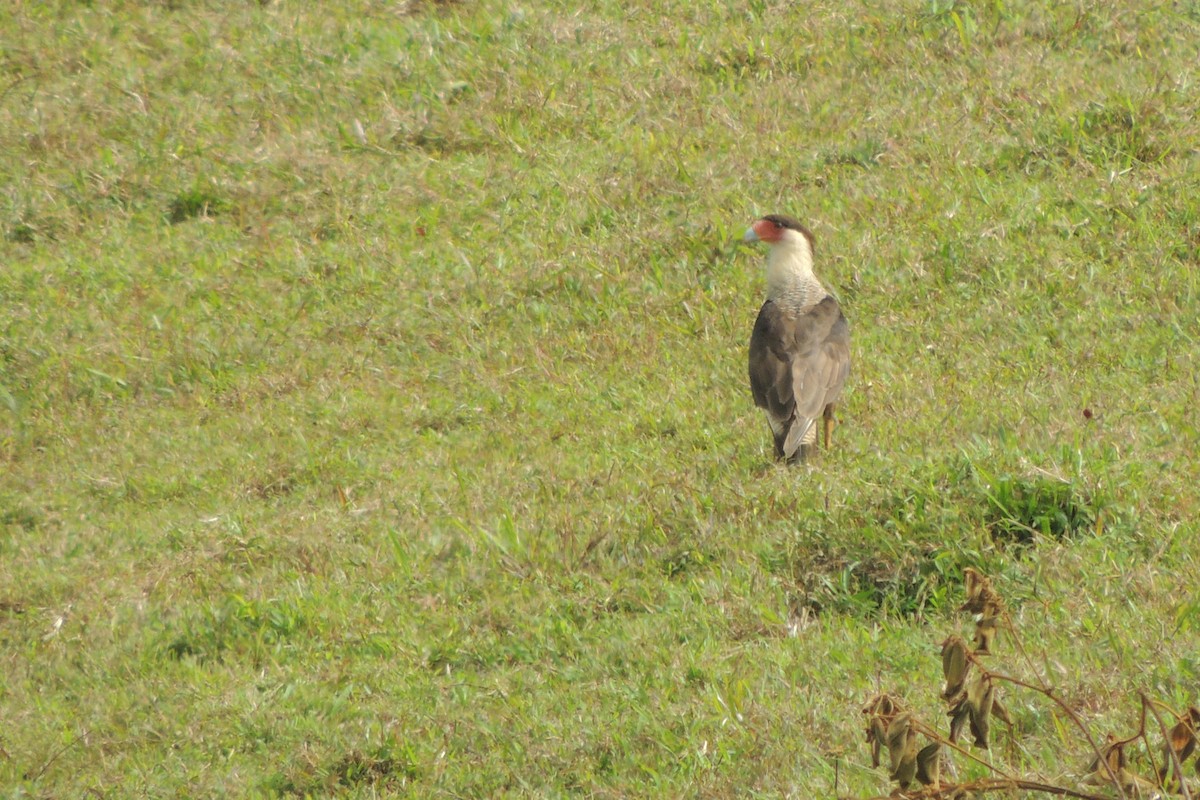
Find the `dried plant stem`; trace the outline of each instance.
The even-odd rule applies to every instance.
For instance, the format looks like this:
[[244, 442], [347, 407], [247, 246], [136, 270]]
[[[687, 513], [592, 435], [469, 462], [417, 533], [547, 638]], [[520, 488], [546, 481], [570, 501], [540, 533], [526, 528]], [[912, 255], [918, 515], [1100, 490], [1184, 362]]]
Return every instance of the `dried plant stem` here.
[[969, 759], [978, 763], [1007, 780], [1011, 781], [1016, 779], [985, 759], [975, 755], [964, 748], [940, 735], [936, 730], [914, 717], [912, 721], [915, 728], [931, 739], [944, 745], [954, 750]]
[[90, 734], [90, 729], [87, 729], [67, 743], [61, 747], [54, 753], [46, 761], [36, 772], [28, 773], [24, 776], [26, 780], [35, 781], [40, 779], [57, 759], [80, 742], [85, 740]]
[[899, 798], [906, 800], [936, 800], [958, 796], [961, 792], [973, 792], [1008, 791], [1017, 790], [1077, 798], [1081, 800], [1112, 800], [1108, 796], [1078, 791], [1064, 787], [1019, 779], [983, 779], [959, 784], [944, 784], [936, 789], [929, 787], [914, 792], [901, 792], [888, 796], [877, 796], [869, 800], [895, 800]]
[[1063, 710], [1084, 735], [1096, 756], [1097, 760], [1114, 786], [1119, 797], [1126, 800], [1126, 796], [1123, 786], [1087, 727], [1075, 712], [1050, 688], [1045, 688], [1034, 685], [1020, 679], [998, 673], [988, 672], [992, 678], [1001, 680], [1038, 692], [1051, 700]]
[[[1165, 748], [1168, 753], [1180, 786], [1180, 792], [1185, 800], [1191, 800], [1191, 795], [1184, 778], [1182, 764], [1172, 742], [1171, 737], [1160, 716], [1154, 702], [1149, 699], [1141, 689], [1138, 693], [1142, 703], [1143, 723], [1144, 730], [1144, 712], [1148, 709], [1155, 719], [1164, 738]], [[1151, 754], [1153, 767], [1153, 752], [1147, 739], [1147, 747]], [[1160, 785], [1165, 791], [1164, 780], [1160, 778]]]
[[1017, 651], [1027, 664], [1032, 674], [1037, 678], [1038, 682], [1044, 690], [1049, 690], [1050, 687], [1037, 668], [1032, 659], [1024, 648], [1019, 636], [1017, 635], [1015, 622], [1007, 609], [1003, 610], [1003, 618], [1007, 625], [1007, 630]]

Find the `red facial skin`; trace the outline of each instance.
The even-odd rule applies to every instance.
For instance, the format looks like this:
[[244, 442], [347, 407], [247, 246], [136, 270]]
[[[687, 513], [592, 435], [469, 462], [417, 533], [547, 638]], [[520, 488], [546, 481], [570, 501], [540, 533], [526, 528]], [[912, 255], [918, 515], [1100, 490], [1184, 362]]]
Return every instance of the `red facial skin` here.
[[781, 240], [786, 229], [778, 224], [765, 219], [758, 219], [751, 227], [760, 240], [767, 243], [775, 243]]

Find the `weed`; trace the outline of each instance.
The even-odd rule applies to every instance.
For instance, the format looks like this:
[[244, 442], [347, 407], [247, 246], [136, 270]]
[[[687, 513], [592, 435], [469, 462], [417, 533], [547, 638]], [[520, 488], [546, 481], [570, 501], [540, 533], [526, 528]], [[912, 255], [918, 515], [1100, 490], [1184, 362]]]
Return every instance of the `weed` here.
[[171, 202], [168, 209], [168, 218], [171, 223], [176, 224], [197, 217], [205, 218], [214, 216], [226, 210], [228, 206], [227, 201], [208, 190], [199, 187], [177, 195]]
[[[976, 627], [973, 649], [960, 635], [952, 634], [941, 643], [944, 682], [940, 697], [949, 707], [948, 733], [944, 735], [923, 720], [901, 699], [885, 693], [874, 696], [861, 710], [867, 717], [867, 736], [873, 767], [880, 767], [882, 750], [887, 749], [891, 776], [903, 794], [914, 781], [921, 784], [920, 797], [961, 797], [964, 793], [1011, 792], [1015, 788], [1027, 792], [1099, 800], [1100, 796], [1075, 788], [1047, 783], [1038, 769], [1027, 778], [1020, 774], [1030, 768], [1023, 764], [1004, 764], [971, 753], [957, 743], [968, 728], [977, 752], [989, 751], [993, 719], [1004, 723], [1011, 731], [1016, 721], [1001, 697], [1002, 687], [1026, 689], [1051, 705], [1071, 723], [1065, 738], [1077, 738], [1090, 755], [1081, 784], [1112, 787], [1120, 797], [1177, 789], [1188, 796], [1182, 765], [1196, 749], [1200, 710], [1194, 706], [1177, 715], [1139, 690], [1140, 724], [1135, 735], [1121, 739], [1110, 733], [1102, 745], [1078, 713], [1037, 673], [1025, 679], [1015, 677], [1012, 668], [998, 669], [984, 659], [995, 655], [996, 634], [1002, 626], [1017, 653], [1029, 661], [1006, 605], [987, 577], [974, 570], [966, 570], [966, 610], [974, 615]], [[1141, 743], [1152, 757], [1154, 750], [1147, 726], [1152, 717], [1161, 735], [1161, 763], [1153, 780], [1137, 775], [1126, 751]], [[984, 766], [991, 777], [955, 782], [942, 779], [942, 771], [956, 753]], [[924, 748], [917, 747], [922, 734], [931, 741]], [[1175, 723], [1168, 732], [1162, 712]]]
[[994, 482], [987, 492], [988, 507], [987, 524], [992, 537], [998, 541], [1028, 544], [1037, 536], [1060, 539], [1078, 536], [1081, 532], [1096, 531], [1104, 505], [1103, 499], [1081, 496], [1077, 489], [1068, 483], [1045, 478], [1031, 479], [1004, 477]]
[[181, 632], [165, 636], [170, 640], [162, 649], [170, 659], [190, 658], [202, 663], [221, 658], [229, 648], [245, 647], [251, 650], [280, 643], [294, 636], [306, 628], [308, 624], [304, 612], [295, 604], [285, 601], [273, 601], [265, 602], [249, 600], [238, 595], [230, 595], [222, 605], [211, 606], [196, 618], [184, 621]]
[[277, 774], [264, 782], [264, 787], [274, 795], [305, 797], [336, 791], [352, 790], [359, 787], [366, 787], [374, 791], [395, 791], [418, 779], [420, 774], [412, 759], [413, 755], [409, 749], [400, 745], [388, 744], [380, 746], [369, 752], [354, 750], [326, 764], [316, 765], [308, 770], [297, 770], [290, 774]]

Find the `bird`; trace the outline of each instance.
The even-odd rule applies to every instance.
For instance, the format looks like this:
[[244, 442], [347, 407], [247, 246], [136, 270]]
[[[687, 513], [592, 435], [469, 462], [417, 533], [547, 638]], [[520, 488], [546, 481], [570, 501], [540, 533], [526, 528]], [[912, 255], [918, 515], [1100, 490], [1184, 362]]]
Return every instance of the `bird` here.
[[824, 419], [823, 447], [828, 450], [835, 421], [834, 410], [847, 379], [851, 365], [849, 325], [836, 298], [828, 292], [813, 273], [814, 239], [812, 232], [793, 217], [773, 213], [756, 220], [742, 237], [745, 243], [763, 242], [770, 246], [766, 262], [766, 298], [758, 314], [750, 340], [748, 366], [750, 386], [756, 406], [764, 410], [773, 437], [775, 458], [790, 464], [803, 463], [816, 447], [818, 416]]

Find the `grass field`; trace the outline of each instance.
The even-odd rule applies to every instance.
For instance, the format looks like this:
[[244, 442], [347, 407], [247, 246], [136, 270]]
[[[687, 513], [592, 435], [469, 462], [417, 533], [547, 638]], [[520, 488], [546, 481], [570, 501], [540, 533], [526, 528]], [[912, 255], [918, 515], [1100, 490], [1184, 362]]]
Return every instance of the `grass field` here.
[[[1200, 438], [1200, 2], [1175, 2], [765, 2], [562, 3], [180, 2], [0, 3], [0, 792], [9, 797], [326, 796], [865, 797], [889, 792], [887, 769], [871, 769], [859, 709], [878, 690], [896, 693], [941, 727], [939, 641], [971, 624], [959, 611], [965, 567], [989, 574], [1011, 610], [1030, 660], [1016, 660], [1002, 633], [1000, 666], [1049, 681], [1100, 738], [1137, 728], [1137, 689], [1179, 710], [1199, 701]], [[817, 233], [817, 272], [841, 300], [852, 325], [854, 364], [832, 450], [799, 469], [773, 465], [767, 427], [748, 395], [744, 353], [763, 290], [762, 252], [736, 245], [746, 224], [771, 211], [798, 215]], [[1015, 771], [1076, 787], [1091, 750], [1052, 703], [1009, 689], [1016, 730], [999, 732], [991, 756]], [[956, 757], [959, 778], [988, 773]]]

